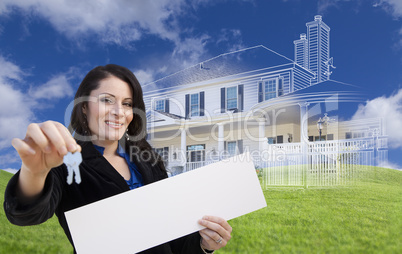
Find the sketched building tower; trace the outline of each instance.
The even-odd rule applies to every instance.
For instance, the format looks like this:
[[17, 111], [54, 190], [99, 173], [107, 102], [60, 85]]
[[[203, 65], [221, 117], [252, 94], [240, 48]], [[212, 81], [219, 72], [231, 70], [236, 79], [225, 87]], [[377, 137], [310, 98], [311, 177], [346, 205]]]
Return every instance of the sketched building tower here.
[[300, 35], [300, 39], [294, 41], [295, 48], [294, 50], [295, 56], [294, 54], [294, 59], [297, 64], [305, 68], [305, 69], [309, 69], [308, 62], [308, 41], [305, 33], [304, 33]]
[[301, 66], [309, 70], [315, 74], [315, 77], [311, 81], [312, 85], [329, 79], [331, 73], [328, 67], [332, 66], [332, 58], [330, 58], [330, 41], [329, 43], [330, 35], [330, 27], [322, 21], [322, 16], [317, 15], [314, 17], [314, 21], [306, 23], [307, 29], [307, 38], [305, 33], [300, 35], [300, 39], [294, 41], [295, 51], [295, 62]]

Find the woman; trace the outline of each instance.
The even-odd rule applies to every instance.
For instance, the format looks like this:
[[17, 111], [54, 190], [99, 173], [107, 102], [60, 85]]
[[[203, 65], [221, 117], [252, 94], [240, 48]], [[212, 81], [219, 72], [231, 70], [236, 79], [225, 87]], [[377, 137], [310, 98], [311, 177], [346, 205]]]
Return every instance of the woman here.
[[[62, 124], [50, 121], [38, 124], [29, 124], [25, 139], [14, 139], [12, 143], [22, 160], [21, 170], [11, 179], [6, 189], [4, 208], [9, 221], [18, 225], [30, 225], [42, 223], [55, 213], [70, 242], [74, 246], [65, 217], [63, 212], [160, 180], [166, 178], [167, 174], [160, 156], [153, 152], [151, 147], [146, 140], [146, 123], [144, 119], [145, 108], [141, 87], [133, 73], [126, 68], [112, 64], [96, 67], [87, 74], [77, 91], [75, 98], [75, 103], [71, 118], [70, 130], [74, 135], [75, 139]], [[230, 238], [231, 227], [225, 220], [212, 216], [202, 218], [199, 223], [206, 228], [196, 233], [180, 238], [145, 251], [142, 253], [210, 253], [226, 245]], [[82, 183], [66, 184], [67, 170], [62, 158], [69, 152], [82, 152], [83, 161], [80, 166]]]

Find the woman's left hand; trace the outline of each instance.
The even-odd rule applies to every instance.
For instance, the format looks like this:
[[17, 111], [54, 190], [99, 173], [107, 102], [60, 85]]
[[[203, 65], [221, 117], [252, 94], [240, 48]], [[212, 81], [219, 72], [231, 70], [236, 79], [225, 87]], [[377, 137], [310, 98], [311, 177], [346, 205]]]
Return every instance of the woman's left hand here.
[[207, 227], [199, 231], [202, 238], [201, 241], [201, 245], [204, 249], [211, 250], [216, 250], [221, 248], [225, 246], [231, 238], [232, 227], [228, 223], [227, 221], [219, 217], [213, 216], [204, 216], [199, 222], [201, 226]]

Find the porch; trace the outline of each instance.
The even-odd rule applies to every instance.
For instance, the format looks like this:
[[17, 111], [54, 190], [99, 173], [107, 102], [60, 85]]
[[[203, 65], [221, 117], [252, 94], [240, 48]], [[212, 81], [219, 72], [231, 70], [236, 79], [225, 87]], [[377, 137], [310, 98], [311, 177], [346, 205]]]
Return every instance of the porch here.
[[[299, 143], [268, 144], [261, 150], [251, 150], [245, 147], [245, 151], [250, 152], [257, 170], [263, 171], [263, 184], [265, 188], [276, 186], [329, 186], [349, 184], [353, 182], [356, 177], [364, 177], [364, 166], [379, 166], [387, 160], [387, 138], [383, 136], [379, 137], [373, 136], [374, 137], [340, 140], [307, 142], [307, 144]], [[226, 153], [210, 157], [204, 160], [192, 162], [188, 162], [181, 166], [170, 165], [169, 169], [171, 176], [184, 172], [190, 171], [195, 169], [218, 161], [233, 155]], [[307, 149], [303, 152], [304, 144]]]

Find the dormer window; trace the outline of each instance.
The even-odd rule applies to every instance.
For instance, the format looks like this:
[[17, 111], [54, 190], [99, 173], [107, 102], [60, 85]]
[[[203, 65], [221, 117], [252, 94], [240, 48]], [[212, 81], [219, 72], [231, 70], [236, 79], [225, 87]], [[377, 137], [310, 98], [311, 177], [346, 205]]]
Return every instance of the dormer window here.
[[154, 105], [154, 110], [156, 111], [165, 112], [169, 113], [169, 99], [157, 99], [159, 100], [155, 100]]
[[155, 103], [155, 110], [158, 111], [163, 111], [164, 113], [165, 109], [165, 101], [164, 99], [162, 100], [157, 100]]
[[258, 90], [259, 94], [258, 98], [258, 102], [260, 102], [272, 99], [282, 95], [283, 93], [283, 82], [282, 78], [271, 78], [269, 79], [265, 79], [258, 82]]
[[277, 79], [270, 79], [265, 81], [264, 82], [264, 100], [269, 100], [269, 99], [277, 97]]

